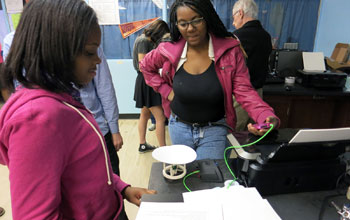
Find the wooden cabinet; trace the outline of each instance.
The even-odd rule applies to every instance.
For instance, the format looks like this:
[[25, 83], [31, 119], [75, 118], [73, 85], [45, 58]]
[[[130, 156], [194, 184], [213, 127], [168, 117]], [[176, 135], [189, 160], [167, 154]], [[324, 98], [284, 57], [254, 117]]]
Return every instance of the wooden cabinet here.
[[292, 93], [271, 91], [267, 90], [266, 95], [264, 87], [264, 99], [270, 106], [274, 108], [276, 115], [281, 119], [281, 128], [327, 128], [350, 127], [350, 97], [348, 93], [330, 94], [332, 93], [327, 94], [323, 91], [322, 95], [318, 94], [315, 92], [310, 93], [306, 92], [304, 96], [300, 92]]

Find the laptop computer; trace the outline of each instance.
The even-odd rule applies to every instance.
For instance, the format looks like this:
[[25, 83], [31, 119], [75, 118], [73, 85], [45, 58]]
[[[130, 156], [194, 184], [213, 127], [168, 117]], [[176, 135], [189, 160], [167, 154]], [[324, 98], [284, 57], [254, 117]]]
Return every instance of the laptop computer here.
[[[320, 129], [292, 129], [288, 128], [284, 129], [274, 130], [263, 139], [254, 145], [244, 148], [236, 148], [235, 150], [238, 156], [243, 159], [254, 160], [258, 157], [264, 161], [274, 162], [283, 161], [320, 160], [318, 159], [332, 158], [336, 157], [345, 152], [345, 147], [347, 143], [350, 145], [350, 128]], [[247, 132], [240, 132], [234, 135], [228, 135], [229, 140], [233, 146], [243, 145], [254, 142], [260, 138], [260, 136], [256, 136]]]

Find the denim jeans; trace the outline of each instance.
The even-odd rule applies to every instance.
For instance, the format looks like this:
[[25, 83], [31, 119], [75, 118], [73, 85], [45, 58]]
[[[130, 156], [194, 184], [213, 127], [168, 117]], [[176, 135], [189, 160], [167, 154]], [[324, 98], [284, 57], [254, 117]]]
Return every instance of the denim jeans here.
[[[188, 146], [195, 150], [197, 154], [196, 160], [207, 159], [223, 159], [225, 147], [228, 146], [228, 142], [226, 138], [227, 132], [227, 128], [222, 126], [214, 125], [202, 127], [194, 127], [176, 120], [177, 116], [170, 115], [169, 122], [168, 126], [171, 140], [173, 145], [179, 144]], [[225, 119], [222, 119], [216, 122], [226, 124]]]

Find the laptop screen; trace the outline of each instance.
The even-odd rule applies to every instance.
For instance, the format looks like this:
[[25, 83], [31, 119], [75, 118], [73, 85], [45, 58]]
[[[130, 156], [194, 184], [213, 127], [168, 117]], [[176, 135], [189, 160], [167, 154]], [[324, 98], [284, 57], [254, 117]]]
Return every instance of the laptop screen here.
[[276, 68], [276, 73], [281, 77], [291, 76], [295, 76], [297, 71], [298, 70], [303, 69], [303, 63], [302, 52], [300, 51], [279, 51], [278, 54], [278, 58]]

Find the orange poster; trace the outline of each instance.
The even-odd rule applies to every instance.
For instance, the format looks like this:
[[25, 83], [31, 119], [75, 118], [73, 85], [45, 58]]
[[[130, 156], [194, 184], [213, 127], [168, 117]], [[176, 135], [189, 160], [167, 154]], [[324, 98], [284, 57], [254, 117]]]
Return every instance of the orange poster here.
[[119, 27], [122, 35], [124, 39], [146, 26], [150, 24], [156, 20], [160, 18], [161, 17], [156, 17], [158, 18], [155, 18], [144, 20], [137, 21], [125, 23], [123, 24], [119, 24]]

